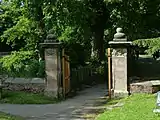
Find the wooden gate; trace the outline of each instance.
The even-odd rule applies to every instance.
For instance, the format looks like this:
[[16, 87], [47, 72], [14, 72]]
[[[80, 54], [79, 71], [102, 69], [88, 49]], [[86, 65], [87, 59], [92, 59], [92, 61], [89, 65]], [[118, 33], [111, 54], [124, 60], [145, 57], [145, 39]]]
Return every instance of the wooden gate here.
[[109, 99], [111, 99], [111, 95], [112, 83], [112, 68], [111, 55], [111, 50], [109, 47], [107, 53], [108, 53], [107, 57], [108, 55], [108, 91]]
[[69, 56], [66, 55], [64, 49], [62, 51], [62, 70], [63, 78], [62, 76], [63, 84], [63, 92], [64, 98], [70, 91], [70, 67]]

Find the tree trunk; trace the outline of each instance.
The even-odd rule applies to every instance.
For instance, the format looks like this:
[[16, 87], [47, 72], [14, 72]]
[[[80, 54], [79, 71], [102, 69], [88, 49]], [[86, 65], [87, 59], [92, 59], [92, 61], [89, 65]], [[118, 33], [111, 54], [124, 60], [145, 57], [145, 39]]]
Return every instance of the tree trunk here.
[[106, 27], [107, 19], [108, 21], [109, 16], [105, 3], [104, 4], [103, 0], [99, 0], [95, 6], [93, 1], [92, 6], [94, 10], [95, 8], [96, 14], [95, 12], [96, 16], [96, 19], [95, 17], [94, 24], [92, 26], [92, 30], [94, 34], [94, 38], [95, 50], [97, 50], [97, 57], [98, 57], [100, 61], [104, 60], [105, 56], [104, 43], [104, 31]]

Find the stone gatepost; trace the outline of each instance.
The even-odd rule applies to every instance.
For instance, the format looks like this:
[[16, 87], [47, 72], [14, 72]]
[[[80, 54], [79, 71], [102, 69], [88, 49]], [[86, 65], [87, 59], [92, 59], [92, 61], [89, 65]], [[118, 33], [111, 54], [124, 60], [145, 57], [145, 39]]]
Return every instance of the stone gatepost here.
[[48, 35], [47, 38], [44, 42], [45, 43], [41, 43], [42, 49], [43, 47], [45, 54], [44, 52], [45, 65], [46, 81], [45, 95], [49, 96], [50, 97], [58, 97], [60, 90], [59, 92], [60, 87], [61, 75], [61, 70], [60, 53], [60, 42], [59, 42], [54, 34], [51, 34], [54, 32], [51, 30]]
[[112, 77], [112, 93], [113, 97], [122, 97], [127, 96], [129, 92], [128, 89], [128, 57], [129, 48], [132, 43], [131, 41], [127, 41], [127, 37], [126, 36], [123, 32], [122, 28], [117, 28], [117, 32], [114, 36], [114, 37], [113, 41], [110, 41], [109, 44], [112, 49], [112, 54], [111, 52], [112, 57], [111, 62], [112, 60], [112, 66], [111, 64], [112, 69], [111, 73]]

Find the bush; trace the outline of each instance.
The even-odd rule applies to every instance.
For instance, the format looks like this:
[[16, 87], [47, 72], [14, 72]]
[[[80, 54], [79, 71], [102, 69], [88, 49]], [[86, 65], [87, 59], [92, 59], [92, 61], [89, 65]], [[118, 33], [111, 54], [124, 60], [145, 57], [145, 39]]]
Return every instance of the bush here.
[[89, 65], [93, 68], [94, 68], [96, 73], [100, 75], [104, 75], [105, 73], [105, 69], [108, 69], [104, 67], [107, 67], [107, 65], [106, 61], [98, 61], [100, 60], [96, 57], [92, 57], [92, 60], [91, 58], [89, 62], [90, 64]]
[[4, 74], [4, 72], [8, 74], [9, 76], [16, 77], [27, 77], [25, 78], [32, 77], [44, 77], [44, 61], [39, 61], [38, 59], [34, 59], [36, 58], [36, 53], [33, 51], [20, 51], [18, 52], [12, 52], [11, 55], [4, 56], [4, 57], [0, 59], [1, 67], [2, 65], [0, 72]]
[[146, 48], [145, 52], [148, 54], [152, 55], [153, 54], [160, 50], [160, 41], [159, 43], [160, 39], [160, 38], [150, 38], [148, 39], [140, 39], [133, 41], [133, 44], [141, 48]]

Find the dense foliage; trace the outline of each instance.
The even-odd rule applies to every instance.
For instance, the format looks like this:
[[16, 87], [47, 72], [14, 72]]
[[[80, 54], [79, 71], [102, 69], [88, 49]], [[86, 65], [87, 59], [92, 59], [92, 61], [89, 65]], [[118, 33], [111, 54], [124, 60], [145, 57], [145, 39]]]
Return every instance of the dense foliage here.
[[160, 38], [152, 38], [148, 39], [142, 39], [136, 40], [132, 43], [135, 45], [139, 46], [141, 48], [146, 48], [146, 53], [147, 53], [151, 55], [155, 53], [160, 50]]
[[5, 70], [9, 76], [16, 77], [44, 77], [44, 62], [42, 61], [40, 61], [36, 59], [34, 59], [36, 55], [35, 55], [33, 51], [23, 51], [19, 52], [12, 52], [11, 55], [6, 56], [0, 59], [1, 67], [2, 70], [1, 71], [3, 70], [3, 73]]
[[[85, 62], [90, 61], [96, 61], [92, 59], [95, 58], [100, 64], [105, 58], [105, 49], [107, 46], [108, 41], [112, 40], [113, 36], [116, 27], [122, 27], [130, 40], [141, 39], [152, 38], [159, 37], [160, 25], [156, 23], [160, 22], [159, 0], [112, 0], [0, 0], [0, 42], [2, 47], [5, 44], [9, 46], [10, 49], [14, 51], [18, 51], [17, 54], [22, 54], [18, 56], [21, 56], [26, 50], [33, 54], [34, 58], [31, 60], [35, 60], [36, 58], [42, 51], [39, 50], [39, 43], [43, 42], [46, 37], [49, 30], [53, 29], [57, 37], [57, 39], [65, 41], [66, 45], [66, 52], [70, 57], [72, 63], [74, 67], [85, 64]], [[156, 51], [159, 47], [158, 40], [154, 40], [158, 42], [154, 47], [149, 47], [150, 52]], [[5, 61], [6, 57], [0, 61], [4, 61], [3, 65], [9, 70], [11, 65]], [[31, 51], [39, 51], [38, 53], [37, 56], [34, 56], [34, 52]], [[1, 51], [8, 50], [6, 45]], [[15, 60], [12, 64], [17, 65], [16, 60], [22, 57]], [[22, 58], [21, 63], [26, 64]], [[28, 54], [24, 54], [26, 55], [26, 62], [27, 61]], [[11, 58], [14, 56], [12, 53]], [[152, 45], [147, 43], [147, 45]]]

